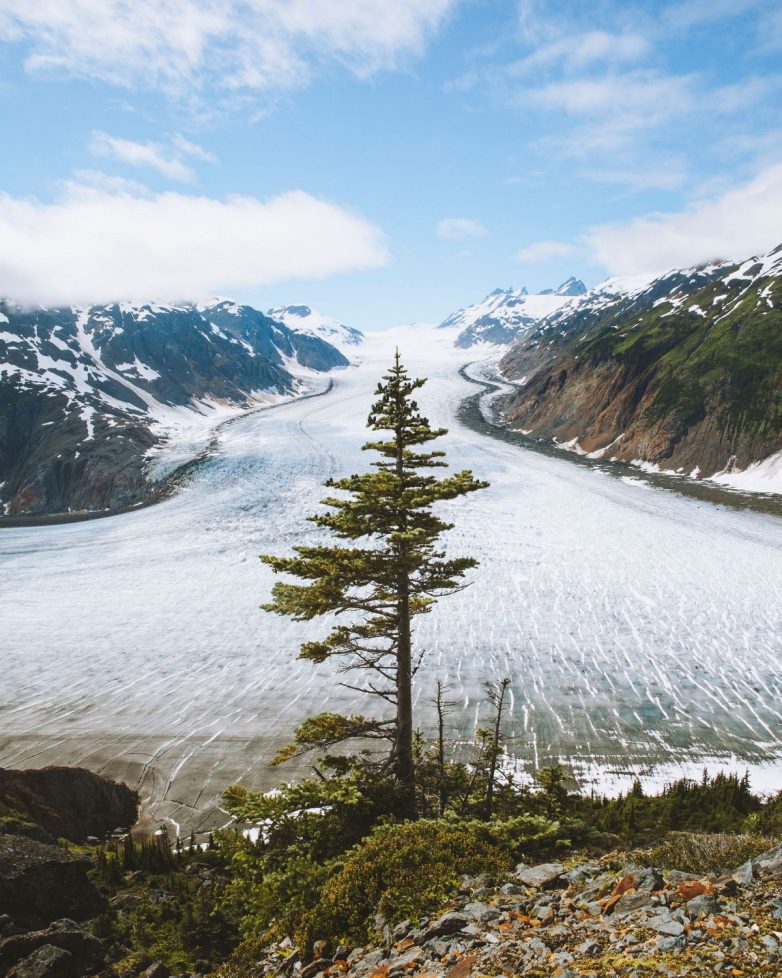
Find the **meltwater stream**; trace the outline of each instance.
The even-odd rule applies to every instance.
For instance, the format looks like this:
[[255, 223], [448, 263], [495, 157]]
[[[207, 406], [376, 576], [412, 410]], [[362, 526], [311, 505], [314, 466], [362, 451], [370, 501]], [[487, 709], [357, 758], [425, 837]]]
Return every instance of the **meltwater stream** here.
[[470, 467], [492, 487], [449, 506], [448, 549], [477, 556], [481, 562], [467, 591], [444, 600], [417, 624], [417, 641], [428, 653], [417, 683], [417, 714], [425, 727], [434, 678], [448, 679], [463, 705], [453, 719], [453, 737], [468, 739], [481, 717], [484, 683], [508, 674], [513, 680], [509, 748], [529, 767], [561, 758], [570, 764], [585, 786], [613, 787], [634, 772], [655, 779], [714, 765], [751, 771], [756, 788], [782, 788], [782, 520], [768, 515], [730, 510], [547, 457], [466, 428], [457, 421], [458, 405], [475, 390], [458, 372], [466, 357], [430, 331], [376, 334], [361, 348], [361, 365], [336, 373], [330, 393], [239, 418], [221, 429], [217, 455], [197, 468], [178, 495], [154, 507], [100, 521], [0, 531], [0, 767], [80, 764], [140, 786], [149, 817], [171, 819], [187, 831], [225, 821], [217, 806], [221, 789], [237, 779], [257, 788], [274, 785], [286, 772], [268, 769], [267, 760], [304, 716], [322, 709], [368, 710], [364, 697], [340, 687], [328, 668], [296, 660], [297, 645], [323, 626], [297, 624], [259, 611], [273, 578], [256, 556], [317, 539], [319, 531], [302, 519], [317, 506], [325, 478], [364, 469], [371, 459], [359, 450], [374, 386], [398, 344], [412, 372], [431, 378], [419, 397], [433, 422], [452, 429], [442, 443], [454, 468]]

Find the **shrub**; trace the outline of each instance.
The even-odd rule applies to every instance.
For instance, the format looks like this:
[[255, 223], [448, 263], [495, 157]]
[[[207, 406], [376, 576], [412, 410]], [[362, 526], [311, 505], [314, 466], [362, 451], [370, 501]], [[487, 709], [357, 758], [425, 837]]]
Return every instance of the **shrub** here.
[[642, 864], [693, 873], [697, 875], [716, 874], [733, 870], [748, 860], [755, 858], [775, 845], [775, 840], [769, 837], [747, 834], [722, 834], [682, 833], [672, 833], [662, 844], [637, 855]]
[[305, 919], [302, 937], [307, 943], [315, 937], [360, 942], [370, 937], [375, 914], [382, 914], [390, 924], [437, 909], [457, 886], [462, 875], [482, 873], [497, 875], [507, 870], [511, 863], [508, 854], [486, 840], [473, 824], [451, 824], [441, 819], [379, 826], [364, 842], [353, 848], [323, 888], [318, 902]]

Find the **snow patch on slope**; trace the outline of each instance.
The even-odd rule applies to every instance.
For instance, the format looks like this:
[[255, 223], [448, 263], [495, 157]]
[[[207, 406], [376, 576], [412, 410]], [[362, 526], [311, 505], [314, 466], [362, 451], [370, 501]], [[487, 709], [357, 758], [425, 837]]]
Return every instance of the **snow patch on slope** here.
[[782, 494], [782, 450], [774, 455], [750, 465], [745, 469], [740, 471], [726, 471], [714, 474], [708, 480], [736, 489], [750, 492]]

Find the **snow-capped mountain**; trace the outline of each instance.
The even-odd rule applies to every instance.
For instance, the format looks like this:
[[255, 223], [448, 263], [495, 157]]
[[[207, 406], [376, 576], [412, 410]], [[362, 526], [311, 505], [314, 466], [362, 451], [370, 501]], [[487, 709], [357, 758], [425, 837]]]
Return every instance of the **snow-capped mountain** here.
[[25, 309], [5, 300], [0, 307], [0, 515], [120, 508], [144, 499], [154, 478], [149, 457], [165, 444], [168, 463], [184, 461], [204, 447], [216, 422], [254, 405], [269, 403], [306, 389], [298, 372], [324, 371], [348, 365], [347, 359], [324, 339], [295, 331], [251, 308], [224, 300], [203, 306], [124, 303], [83, 308]]
[[[583, 295], [587, 290], [584, 284], [581, 280], [571, 276], [555, 290], [552, 293], [559, 296], [572, 297]], [[546, 294], [546, 290], [541, 294]]]
[[363, 333], [356, 328], [350, 327], [305, 305], [292, 305], [278, 307], [268, 310], [268, 316], [297, 332], [315, 336], [325, 340], [339, 349], [354, 347], [362, 343], [364, 339]]
[[570, 278], [555, 290], [547, 290], [541, 293], [531, 294], [525, 288], [496, 289], [479, 303], [460, 310], [450, 316], [440, 324], [440, 328], [453, 330], [458, 333], [454, 342], [457, 347], [466, 348], [482, 343], [500, 346], [512, 343], [533, 330], [540, 321], [587, 291], [581, 280]]
[[549, 315], [514, 345], [501, 361], [501, 370], [519, 386], [501, 405], [508, 421], [536, 435], [551, 438], [583, 454], [656, 466], [681, 474], [705, 476], [754, 489], [771, 483], [761, 466], [782, 468], [782, 245], [767, 255], [671, 271], [658, 277], [611, 278]]

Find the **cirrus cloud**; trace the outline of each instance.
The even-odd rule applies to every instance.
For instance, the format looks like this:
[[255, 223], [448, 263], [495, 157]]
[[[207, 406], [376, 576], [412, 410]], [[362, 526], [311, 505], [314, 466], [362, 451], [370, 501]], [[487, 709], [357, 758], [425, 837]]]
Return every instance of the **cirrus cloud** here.
[[0, 39], [27, 45], [27, 70], [86, 77], [126, 87], [160, 88], [181, 96], [209, 87], [229, 92], [294, 88], [308, 82], [311, 63], [328, 61], [341, 63], [360, 77], [397, 66], [404, 56], [419, 55], [456, 0], [341, 0], [337, 3], [318, 0], [173, 0], [163, 4], [155, 0], [7, 0], [0, 0]]
[[0, 295], [22, 302], [48, 304], [111, 301], [125, 298], [192, 299], [216, 293], [270, 285], [292, 279], [321, 278], [342, 272], [381, 266], [389, 260], [383, 233], [367, 220], [337, 205], [295, 190], [266, 200], [239, 195], [221, 199], [170, 192], [153, 194], [134, 184], [113, 181], [68, 183], [62, 198], [52, 203], [0, 194]]
[[150, 142], [142, 143], [97, 130], [92, 133], [90, 143], [90, 151], [95, 155], [116, 160], [134, 167], [148, 167], [156, 170], [169, 179], [180, 182], [191, 182], [196, 178], [192, 168], [181, 159], [181, 155], [194, 156], [202, 160], [215, 160], [213, 157], [196, 144], [177, 136], [174, 143], [175, 151], [168, 151], [158, 143]]
[[561, 258], [573, 256], [578, 250], [575, 246], [567, 242], [548, 240], [541, 240], [530, 244], [519, 250], [514, 256], [514, 260], [525, 263], [545, 262]]
[[488, 233], [486, 228], [479, 220], [468, 218], [447, 218], [439, 221], [436, 226], [435, 230], [438, 237], [445, 240], [456, 241], [465, 240], [469, 238], [484, 236]]

